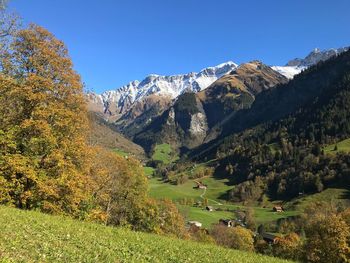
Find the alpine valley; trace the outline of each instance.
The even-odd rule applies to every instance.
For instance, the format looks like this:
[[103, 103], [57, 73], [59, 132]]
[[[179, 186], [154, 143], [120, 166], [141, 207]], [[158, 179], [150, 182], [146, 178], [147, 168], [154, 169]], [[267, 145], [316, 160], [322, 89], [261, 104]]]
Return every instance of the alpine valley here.
[[[317, 1], [300, 4], [293, 1], [105, 1], [22, 1], [0, 0], [0, 262], [62, 262], [257, 263], [350, 263], [350, 52], [348, 28], [350, 3], [344, 0], [334, 0], [331, 5]], [[121, 87], [101, 87], [117, 81], [118, 77], [132, 81]], [[145, 79], [132, 80], [137, 72], [143, 72]], [[99, 86], [100, 94], [83, 89]], [[200, 70], [201, 61], [214, 61]], [[334, 49], [311, 49], [317, 44]], [[22, 19], [15, 13], [17, 9], [27, 15]], [[178, 75], [147, 74], [161, 72], [174, 73]], [[49, 30], [35, 23], [39, 21], [49, 26]], [[294, 58], [299, 52], [305, 52], [305, 57]], [[234, 51], [237, 57], [226, 57]]]

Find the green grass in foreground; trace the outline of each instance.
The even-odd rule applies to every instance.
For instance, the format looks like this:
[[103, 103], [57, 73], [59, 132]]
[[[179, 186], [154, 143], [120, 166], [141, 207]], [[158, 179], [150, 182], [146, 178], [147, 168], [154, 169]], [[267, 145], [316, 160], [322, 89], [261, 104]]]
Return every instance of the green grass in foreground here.
[[0, 206], [0, 262], [222, 262], [245, 263], [253, 262], [270, 263], [289, 262], [283, 260], [245, 252], [221, 248], [216, 246], [181, 240], [149, 234], [134, 232], [124, 229], [106, 227], [102, 225], [77, 221], [63, 217], [46, 215], [36, 212], [22, 211], [15, 209]]
[[175, 155], [174, 154], [170, 144], [163, 143], [165, 144], [160, 144], [155, 146], [154, 152], [152, 156], [152, 159], [157, 161], [161, 161], [165, 164], [168, 164], [177, 160], [179, 156]]
[[[350, 138], [339, 142], [338, 143], [329, 145], [324, 148], [324, 152], [327, 153], [332, 154], [336, 154], [338, 152], [346, 152], [346, 153], [350, 152]], [[335, 148], [336, 144], [338, 149], [336, 151]]]

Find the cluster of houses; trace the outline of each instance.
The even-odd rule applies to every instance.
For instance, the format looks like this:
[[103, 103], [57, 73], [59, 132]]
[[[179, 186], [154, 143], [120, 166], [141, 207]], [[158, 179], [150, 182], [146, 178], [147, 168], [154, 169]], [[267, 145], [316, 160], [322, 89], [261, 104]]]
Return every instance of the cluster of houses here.
[[[228, 219], [220, 219], [219, 222], [219, 224], [223, 225], [230, 228], [231, 227], [241, 226], [242, 227], [246, 227], [246, 225], [239, 219], [232, 219], [234, 220]], [[270, 244], [274, 244], [278, 241], [279, 237], [279, 236], [264, 232], [259, 234], [257, 233], [254, 235], [260, 235], [262, 239], [266, 242]], [[197, 221], [189, 221], [188, 224], [189, 227], [202, 228], [202, 223]], [[209, 233], [207, 229], [206, 231]]]
[[[238, 227], [236, 226], [246, 227], [246, 225], [243, 220], [239, 219], [219, 219], [219, 224], [223, 225], [229, 228], [232, 227]], [[260, 235], [262, 239], [266, 242], [270, 244], [273, 244], [277, 242], [279, 237], [275, 235], [268, 233], [259, 233], [261, 234], [256, 233], [256, 235]], [[197, 221], [189, 221], [187, 226], [191, 227], [202, 228], [202, 223]], [[279, 213], [284, 212], [284, 208], [281, 206], [274, 206], [272, 210], [275, 212]], [[206, 206], [206, 210], [210, 212], [214, 211], [214, 208], [211, 206]]]
[[[246, 227], [246, 225], [240, 219], [236, 219], [230, 220], [232, 219], [220, 219], [219, 222], [219, 224], [223, 225], [230, 228], [231, 227], [241, 226], [242, 227]], [[278, 241], [279, 237], [279, 236], [264, 232], [265, 233], [255, 233], [255, 235], [260, 235], [262, 239], [266, 242], [270, 244], [274, 244]], [[202, 223], [197, 221], [189, 221], [188, 224], [189, 227], [194, 227], [199, 229], [202, 228]], [[209, 233], [209, 231], [205, 229], [206, 232]]]

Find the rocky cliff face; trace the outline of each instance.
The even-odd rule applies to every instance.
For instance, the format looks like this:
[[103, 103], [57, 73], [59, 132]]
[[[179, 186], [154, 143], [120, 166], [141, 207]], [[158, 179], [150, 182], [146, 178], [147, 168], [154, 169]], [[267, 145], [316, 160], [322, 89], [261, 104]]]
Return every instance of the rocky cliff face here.
[[172, 106], [160, 116], [156, 118], [143, 130], [134, 136], [134, 141], [147, 148], [150, 144], [159, 143], [168, 143], [177, 148], [185, 147], [186, 148], [192, 148], [201, 144], [205, 139], [208, 129], [206, 115], [201, 102], [194, 93], [185, 93], [180, 95], [178, 99], [173, 106]]
[[159, 96], [154, 94], [149, 96], [138, 102], [118, 120], [115, 123], [116, 127], [125, 134], [131, 138], [135, 136], [135, 134], [139, 133], [157, 117], [159, 116], [172, 105], [173, 101], [170, 97], [164, 96]]

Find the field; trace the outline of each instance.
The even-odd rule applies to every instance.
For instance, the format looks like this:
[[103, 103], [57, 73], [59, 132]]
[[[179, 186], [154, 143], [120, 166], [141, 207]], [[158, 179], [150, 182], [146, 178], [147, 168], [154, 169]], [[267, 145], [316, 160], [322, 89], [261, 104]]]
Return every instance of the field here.
[[24, 211], [0, 206], [0, 262], [7, 262], [216, 262], [251, 263], [255, 262], [278, 263], [288, 261], [240, 251], [226, 249], [211, 245], [136, 232], [124, 229], [108, 227], [96, 224], [77, 221], [63, 217], [46, 215], [36, 212]]
[[214, 224], [218, 223], [220, 219], [231, 219], [235, 217], [233, 212], [221, 211], [216, 211], [210, 212], [202, 208], [198, 207], [193, 207], [181, 205], [179, 205], [179, 210], [183, 215], [185, 217], [186, 221], [198, 221], [202, 223], [203, 227], [208, 228], [209, 228]]
[[[346, 152], [346, 153], [350, 152], [350, 138], [339, 142], [338, 143], [329, 145], [324, 148], [324, 152], [327, 153], [332, 154], [336, 154], [338, 152]], [[337, 145], [337, 150], [335, 150], [335, 148]]]
[[[234, 210], [245, 210], [249, 207], [238, 205], [228, 204], [221, 198], [232, 186], [227, 185], [227, 180], [224, 179], [220, 180], [213, 178], [205, 178], [200, 181], [208, 185], [207, 191], [194, 189], [195, 184], [193, 181], [189, 181], [181, 185], [174, 185], [167, 183], [165, 183], [156, 178], [149, 179], [150, 189], [150, 195], [155, 198], [161, 199], [162, 198], [167, 198], [179, 203], [185, 199], [195, 202], [198, 201], [202, 201], [207, 197], [208, 203], [216, 209], [225, 210], [230, 210], [228, 211], [217, 211], [209, 212], [200, 208], [189, 205], [179, 205], [180, 210], [186, 219], [187, 220], [193, 220], [201, 222], [204, 227], [210, 227], [213, 223], [217, 223], [219, 219], [230, 219], [235, 218]], [[259, 224], [278, 220], [279, 219], [297, 215], [299, 212], [294, 209], [279, 213], [272, 212], [272, 204], [271, 207], [266, 208], [258, 207], [251, 207], [254, 212], [255, 221]]]
[[152, 159], [157, 161], [161, 161], [165, 164], [168, 164], [178, 159], [178, 157], [173, 151], [170, 145], [165, 143], [164, 144], [160, 144], [155, 146], [153, 156], [152, 154]]
[[[205, 193], [204, 190], [192, 188], [197, 185], [194, 181], [190, 180], [183, 184], [179, 185], [175, 185], [168, 183], [163, 183], [160, 179], [156, 178], [152, 178], [149, 182], [150, 188], [150, 195], [155, 198], [167, 198], [176, 201], [186, 198], [191, 198], [195, 201], [203, 201], [203, 198], [208, 198], [208, 204], [216, 204], [220, 203], [220, 197], [226, 194], [227, 191], [233, 187], [227, 185], [228, 181], [227, 179], [218, 180], [211, 177], [209, 178], [200, 179], [200, 181], [209, 186]], [[201, 195], [203, 195], [202, 199]]]

